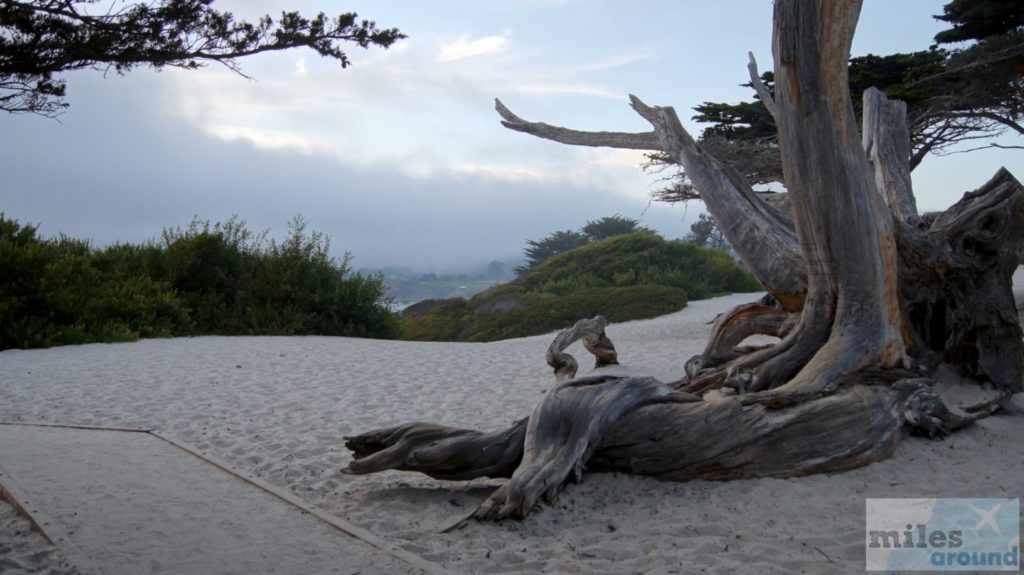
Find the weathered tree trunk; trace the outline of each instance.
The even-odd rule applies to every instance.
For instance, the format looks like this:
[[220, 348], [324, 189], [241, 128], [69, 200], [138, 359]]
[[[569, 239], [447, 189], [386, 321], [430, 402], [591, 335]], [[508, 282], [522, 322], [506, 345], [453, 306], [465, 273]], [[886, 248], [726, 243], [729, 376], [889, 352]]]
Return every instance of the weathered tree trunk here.
[[[872, 89], [866, 93], [863, 126], [858, 128], [848, 93], [847, 66], [860, 0], [776, 0], [773, 43], [776, 93], [759, 90], [778, 126], [788, 197], [786, 202], [765, 201], [734, 171], [719, 164], [685, 131], [672, 108], [652, 107], [631, 96], [632, 106], [655, 130], [643, 133], [582, 132], [523, 120], [497, 102], [505, 127], [567, 144], [664, 151], [681, 163], [729, 242], [770, 294], [764, 301], [738, 307], [720, 318], [703, 353], [689, 360], [680, 381], [667, 385], [648, 377], [613, 375], [599, 368], [595, 375], [575, 379], [576, 362], [563, 350], [580, 338], [603, 366], [618, 360], [601, 318], [581, 322], [553, 341], [547, 357], [558, 382], [530, 417], [504, 431], [488, 433], [414, 423], [345, 439], [356, 456], [346, 472], [368, 473], [390, 468], [413, 470], [452, 480], [489, 475], [512, 478], [475, 512], [481, 518], [523, 517], [540, 498], [550, 499], [585, 468], [622, 470], [674, 479], [782, 476], [847, 469], [886, 457], [907, 432], [940, 436], [996, 411], [1011, 394], [1021, 390], [1024, 373], [1024, 344], [1010, 282], [1024, 249], [1024, 189], [1006, 170], [941, 214], [918, 215], [909, 174], [909, 139], [903, 105]], [[944, 362], [976, 381], [977, 405], [953, 414], [934, 390], [930, 376]], [[775, 335], [781, 341], [769, 346], [743, 347], [743, 339], [754, 334]], [[758, 87], [756, 65], [751, 57], [750, 74]]]
[[798, 401], [832, 389], [843, 374], [867, 367], [899, 367], [907, 363], [901, 336], [902, 328], [898, 295], [896, 244], [891, 216], [886, 209], [861, 144], [849, 92], [846, 69], [860, 2], [776, 2], [776, 24], [773, 41], [776, 81], [775, 109], [785, 176], [808, 282], [807, 297], [799, 324], [779, 345], [787, 349], [757, 366], [749, 385], [753, 390], [778, 387], [770, 393], [773, 400]]

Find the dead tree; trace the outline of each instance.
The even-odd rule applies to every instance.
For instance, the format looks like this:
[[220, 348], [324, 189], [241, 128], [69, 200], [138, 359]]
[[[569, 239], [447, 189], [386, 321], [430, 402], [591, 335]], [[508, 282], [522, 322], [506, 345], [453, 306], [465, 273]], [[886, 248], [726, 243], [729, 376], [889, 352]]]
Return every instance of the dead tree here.
[[[739, 174], [716, 161], [685, 131], [672, 107], [651, 107], [631, 95], [632, 108], [654, 128], [644, 133], [583, 132], [520, 119], [499, 102], [495, 105], [507, 128], [567, 144], [661, 151], [680, 162], [731, 245], [770, 295], [765, 301], [737, 307], [719, 319], [703, 353], [691, 359], [681, 380], [668, 384], [646, 377], [600, 374], [575, 378], [575, 363], [563, 350], [580, 338], [604, 366], [616, 360], [601, 319], [583, 321], [556, 339], [547, 355], [559, 381], [533, 413], [507, 430], [489, 433], [416, 423], [346, 438], [355, 458], [346, 471], [358, 474], [392, 468], [419, 471], [438, 478], [511, 477], [474, 514], [483, 519], [525, 516], [541, 498], [551, 499], [584, 469], [616, 470], [674, 479], [785, 476], [848, 469], [888, 457], [907, 432], [939, 437], [996, 411], [1022, 384], [1024, 344], [1010, 284], [1024, 246], [1024, 187], [1004, 170], [941, 214], [918, 214], [911, 185], [905, 106], [876, 90], [866, 91], [862, 126], [857, 125], [848, 89], [847, 62], [861, 2], [857, 0], [775, 0], [773, 42], [776, 96], [758, 90], [777, 122], [788, 201], [767, 200], [753, 191]], [[973, 381], [973, 405], [948, 407], [931, 377], [943, 362]], [[741, 348], [742, 340], [756, 333], [780, 337], [775, 345]], [[751, 78], [758, 86], [756, 65], [751, 57]]]

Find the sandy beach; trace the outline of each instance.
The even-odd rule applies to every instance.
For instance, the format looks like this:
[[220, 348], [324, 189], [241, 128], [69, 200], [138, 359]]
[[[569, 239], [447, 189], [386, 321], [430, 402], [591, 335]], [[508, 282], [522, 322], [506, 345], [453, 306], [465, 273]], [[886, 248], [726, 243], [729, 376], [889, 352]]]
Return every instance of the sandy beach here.
[[[587, 474], [581, 484], [569, 487], [556, 507], [547, 507], [521, 522], [472, 523], [452, 533], [439, 533], [440, 527], [479, 504], [500, 481], [442, 482], [418, 474], [391, 472], [357, 478], [337, 473], [350, 459], [341, 437], [414, 420], [481, 429], [499, 429], [528, 414], [554, 381], [543, 359], [552, 334], [490, 343], [423, 343], [323, 337], [204, 337], [0, 352], [0, 420], [152, 428], [219, 458], [449, 570], [466, 573], [690, 573], [694, 572], [791, 573], [862, 572], [865, 497], [1020, 497], [1024, 465], [1024, 402], [1019, 395], [1007, 410], [943, 441], [907, 438], [892, 459], [845, 473], [786, 479], [673, 483], [618, 474]], [[607, 331], [623, 361], [667, 382], [678, 378], [687, 359], [702, 349], [714, 316], [730, 307], [756, 299], [758, 294], [740, 294], [691, 303], [684, 311], [654, 319], [610, 325]], [[59, 572], [59, 557], [4, 504], [0, 509], [0, 572]], [[578, 343], [569, 350], [587, 365], [586, 353]]]

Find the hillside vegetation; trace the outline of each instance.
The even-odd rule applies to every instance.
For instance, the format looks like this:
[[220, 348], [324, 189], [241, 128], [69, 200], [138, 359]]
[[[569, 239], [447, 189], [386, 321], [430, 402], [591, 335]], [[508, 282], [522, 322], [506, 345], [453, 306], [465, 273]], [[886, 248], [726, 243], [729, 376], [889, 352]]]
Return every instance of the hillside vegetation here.
[[666, 240], [653, 233], [641, 232], [596, 241], [546, 260], [515, 281], [497, 286], [468, 299], [428, 300], [407, 308], [401, 318], [403, 339], [431, 341], [488, 341], [539, 334], [567, 327], [579, 319], [600, 314], [613, 322], [649, 318], [680, 310], [692, 299], [701, 299], [724, 293], [757, 291], [762, 288], [751, 275], [742, 269], [723, 251], [699, 247], [687, 242]]
[[36, 228], [0, 216], [0, 349], [45, 347], [78, 343], [125, 341], [143, 338], [209, 334], [232, 335], [289, 335], [310, 334], [389, 338], [398, 336], [398, 321], [388, 308], [389, 300], [381, 277], [352, 274], [347, 257], [338, 260], [328, 255], [329, 241], [318, 233], [307, 233], [300, 217], [292, 221], [288, 238], [279, 243], [248, 231], [243, 222], [233, 219], [223, 224], [194, 221], [185, 229], [166, 230], [160, 239], [140, 245], [120, 244], [96, 250], [87, 242], [62, 236], [53, 240], [38, 237]]

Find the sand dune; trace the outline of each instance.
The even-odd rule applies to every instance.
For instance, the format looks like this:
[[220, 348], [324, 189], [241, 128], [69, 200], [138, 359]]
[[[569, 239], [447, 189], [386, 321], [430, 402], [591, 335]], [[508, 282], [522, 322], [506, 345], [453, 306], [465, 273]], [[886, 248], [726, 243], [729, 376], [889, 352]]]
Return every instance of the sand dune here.
[[[906, 440], [892, 459], [843, 474], [790, 479], [673, 483], [616, 474], [589, 474], [580, 485], [569, 487], [559, 503], [520, 522], [469, 525], [448, 535], [437, 528], [481, 502], [498, 481], [444, 482], [414, 474], [391, 472], [359, 478], [337, 473], [350, 460], [341, 437], [375, 428], [415, 420], [486, 429], [500, 428], [529, 413], [553, 380], [543, 358], [551, 335], [487, 343], [422, 343], [322, 337], [203, 337], [0, 352], [0, 420], [154, 428], [203, 450], [448, 568], [466, 573], [570, 573], [713, 572], [768, 573], [862, 572], [865, 497], [1019, 497], [1024, 458], [1018, 439], [1024, 435], [1024, 402], [1018, 397], [1010, 410], [944, 441]], [[758, 297], [752, 293], [693, 302], [683, 311], [656, 319], [611, 325], [607, 330], [623, 360], [667, 381], [680, 376], [684, 362], [703, 347], [711, 320], [720, 312]], [[0, 538], [14, 541], [6, 568], [12, 571], [46, 560], [45, 546], [25, 534], [14, 517], [0, 513]]]

